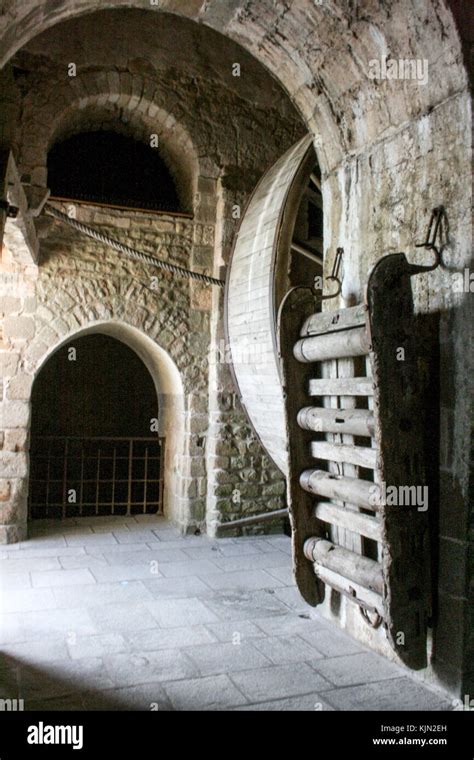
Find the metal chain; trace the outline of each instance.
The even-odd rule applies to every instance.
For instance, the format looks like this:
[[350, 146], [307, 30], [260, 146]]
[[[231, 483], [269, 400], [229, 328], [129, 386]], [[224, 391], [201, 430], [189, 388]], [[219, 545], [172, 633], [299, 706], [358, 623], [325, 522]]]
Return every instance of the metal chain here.
[[220, 287], [224, 287], [225, 281], [210, 276], [192, 271], [180, 266], [165, 262], [143, 252], [130, 247], [113, 238], [90, 227], [70, 217], [49, 204], [45, 204], [45, 213], [70, 226], [90, 237], [109, 246], [123, 254], [127, 257], [172, 273], [177, 276], [191, 278], [210, 285], [216, 285]]

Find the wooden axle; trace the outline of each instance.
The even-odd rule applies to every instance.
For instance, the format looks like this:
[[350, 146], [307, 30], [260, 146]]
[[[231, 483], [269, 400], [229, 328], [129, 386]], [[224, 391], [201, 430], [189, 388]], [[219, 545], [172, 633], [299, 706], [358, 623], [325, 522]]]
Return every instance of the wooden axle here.
[[294, 347], [294, 356], [299, 362], [307, 363], [337, 358], [343, 358], [364, 355], [368, 353], [370, 344], [365, 327], [343, 330], [336, 332], [303, 338], [298, 341]]
[[298, 412], [297, 419], [299, 425], [302, 429], [320, 432], [341, 433], [360, 436], [370, 437], [374, 436], [374, 418], [373, 414], [370, 410], [358, 409], [332, 409], [316, 407], [305, 407]]
[[383, 575], [380, 563], [344, 548], [336, 545], [331, 542], [321, 538], [314, 537], [306, 540], [304, 547], [304, 553], [307, 559], [314, 562], [316, 571], [321, 567], [326, 568], [363, 587], [379, 594], [383, 593]]
[[314, 509], [314, 514], [317, 519], [349, 530], [376, 541], [381, 541], [381, 525], [378, 519], [330, 502], [319, 502]]
[[364, 508], [375, 511], [380, 510], [380, 494], [379, 487], [373, 483], [356, 478], [343, 476], [317, 469], [307, 469], [300, 476], [300, 485], [306, 491], [313, 494], [335, 500], [340, 500]]

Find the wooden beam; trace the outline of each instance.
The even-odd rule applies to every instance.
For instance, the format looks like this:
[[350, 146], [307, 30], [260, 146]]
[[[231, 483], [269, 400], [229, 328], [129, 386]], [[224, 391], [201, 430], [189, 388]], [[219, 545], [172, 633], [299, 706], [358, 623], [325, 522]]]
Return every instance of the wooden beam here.
[[310, 538], [305, 542], [304, 551], [306, 557], [315, 563], [315, 570], [320, 566], [338, 573], [349, 580], [359, 584], [364, 587], [379, 594], [383, 593], [383, 575], [380, 563], [344, 548], [336, 545], [331, 542], [321, 538]]
[[321, 183], [319, 179], [315, 173], [313, 173], [315, 172], [311, 173], [310, 178], [313, 183], [317, 188], [319, 191], [320, 193], [321, 191]]
[[315, 505], [314, 512], [315, 517], [327, 523], [341, 527], [357, 533], [375, 541], [381, 541], [381, 523], [377, 518], [364, 514], [330, 502], [320, 502]]
[[375, 592], [371, 591], [335, 572], [315, 563], [313, 567], [318, 578], [332, 588], [347, 597], [360, 606], [370, 611], [377, 612], [382, 618], [384, 613], [383, 606], [383, 599], [381, 595]]
[[298, 412], [297, 419], [298, 423], [303, 429], [321, 432], [341, 433], [346, 434], [371, 437], [374, 435], [374, 417], [372, 411], [361, 409], [332, 409], [317, 407], [305, 407]]
[[305, 194], [309, 202], [310, 202], [316, 207], [322, 211], [322, 197], [320, 192], [315, 192], [312, 188], [308, 186], [305, 190]]
[[300, 333], [301, 337], [325, 334], [329, 332], [334, 332], [356, 327], [361, 327], [366, 324], [367, 312], [367, 307], [363, 304], [339, 310], [328, 311], [312, 314], [304, 323]]
[[366, 355], [369, 350], [369, 340], [365, 327], [360, 327], [327, 334], [304, 338], [300, 339], [294, 346], [294, 356], [298, 361], [306, 363], [326, 360], [331, 359]]
[[39, 244], [32, 216], [29, 210], [27, 198], [21, 182], [17, 166], [12, 152], [2, 153], [0, 173], [1, 171], [0, 188], [2, 201], [17, 209], [16, 217], [8, 217], [4, 211], [1, 212], [0, 221], [0, 227], [3, 226], [3, 243], [10, 251], [15, 262], [25, 266], [37, 262], [39, 250]]
[[374, 391], [373, 380], [367, 377], [356, 377], [354, 378], [334, 378], [312, 379], [309, 382], [309, 395], [314, 396], [337, 396], [341, 395], [358, 396], [372, 396]]
[[376, 484], [356, 478], [344, 476], [321, 470], [309, 469], [301, 473], [299, 481], [302, 488], [306, 491], [313, 494], [335, 500], [340, 500], [369, 510], [378, 511], [380, 507], [380, 493], [379, 488]]
[[305, 247], [298, 243], [292, 242], [291, 245], [291, 249], [296, 252], [304, 256], [312, 261], [322, 267], [323, 265], [323, 261], [322, 256], [317, 254]]
[[311, 444], [311, 453], [314, 458], [324, 460], [339, 462], [345, 462], [366, 468], [375, 469], [377, 461], [376, 456], [376, 450], [368, 447], [333, 443], [324, 441], [313, 441]]

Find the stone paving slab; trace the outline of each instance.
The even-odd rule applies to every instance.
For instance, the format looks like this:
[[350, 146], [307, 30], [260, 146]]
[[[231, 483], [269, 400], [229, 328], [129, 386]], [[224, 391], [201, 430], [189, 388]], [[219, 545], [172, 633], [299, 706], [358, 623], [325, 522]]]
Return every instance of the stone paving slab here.
[[32, 571], [31, 576], [32, 586], [36, 588], [41, 588], [45, 587], [80, 586], [95, 583], [95, 579], [88, 569], [65, 569], [61, 567], [59, 570], [41, 571]]
[[290, 539], [284, 535], [215, 539], [199, 536], [183, 536], [160, 516], [71, 519], [63, 522], [41, 521], [32, 525], [32, 539], [0, 550], [0, 697], [25, 699], [26, 710], [249, 710], [260, 711], [391, 710], [452, 710], [451, 701], [414, 679], [410, 672], [369, 651], [306, 606], [296, 590], [292, 578]]
[[375, 653], [366, 651], [345, 656], [338, 656], [318, 661], [314, 664], [319, 673], [336, 686], [344, 686], [369, 683], [375, 681], [379, 682], [400, 676], [402, 671], [398, 666]]
[[149, 562], [144, 562], [140, 564], [123, 566], [119, 564], [111, 566], [97, 561], [91, 568], [91, 573], [95, 581], [100, 583], [109, 582], [117, 582], [135, 580], [148, 580], [159, 577], [163, 577], [162, 573]]
[[79, 606], [89, 607], [100, 605], [106, 605], [114, 603], [122, 603], [147, 601], [153, 598], [151, 594], [141, 581], [123, 581], [115, 583], [103, 583], [99, 584], [95, 583], [76, 587], [73, 592], [66, 588], [54, 588], [52, 591], [58, 608], [63, 608]]
[[190, 658], [184, 653], [177, 649], [166, 649], [160, 651], [137, 654], [131, 653], [113, 655], [104, 658], [105, 668], [114, 684], [119, 685], [135, 685], [155, 681], [162, 682], [193, 678], [199, 675], [199, 670]]
[[219, 643], [190, 648], [186, 652], [196, 664], [202, 676], [223, 673], [232, 673], [243, 670], [252, 670], [257, 678], [255, 670], [271, 665], [271, 661], [255, 647], [255, 642], [251, 643], [247, 641], [238, 645], [231, 643]]
[[226, 674], [184, 681], [165, 685], [165, 691], [170, 700], [174, 710], [187, 710], [191, 711], [202, 710], [226, 710], [239, 705], [246, 704], [247, 700]]
[[186, 577], [168, 578], [157, 578], [155, 577], [151, 580], [144, 580], [143, 584], [150, 593], [152, 598], [181, 598], [189, 596], [193, 597], [199, 594], [205, 594], [209, 592], [209, 587], [206, 583], [205, 578], [201, 579], [196, 576]]
[[95, 627], [95, 632], [125, 632], [142, 630], [146, 630], [158, 626], [156, 620], [144, 604], [111, 604], [100, 607], [89, 608], [87, 612]]
[[328, 691], [324, 693], [325, 698], [338, 710], [386, 711], [399, 710], [403, 711], [432, 710], [436, 711], [452, 709], [452, 701], [436, 693], [407, 676], [397, 678]]
[[255, 643], [256, 648], [266, 656], [275, 665], [287, 663], [308, 662], [314, 659], [324, 657], [321, 653], [302, 639], [295, 635], [289, 636], [269, 636]]
[[255, 703], [233, 709], [237, 711], [306, 711], [313, 712], [334, 711], [334, 707], [325, 701], [323, 697], [316, 693], [309, 694], [282, 699], [265, 702]]
[[156, 710], [160, 712], [166, 712], [172, 709], [167, 695], [162, 685], [158, 681], [134, 686], [110, 689], [84, 694], [82, 698], [82, 709], [88, 710], [117, 711], [145, 711]]
[[331, 685], [322, 677], [315, 674], [313, 669], [305, 662], [290, 664], [267, 668], [261, 668], [257, 671], [247, 671], [232, 674], [233, 681], [251, 702], [259, 702], [286, 697], [296, 696], [317, 691], [330, 689]]
[[272, 568], [284, 567], [286, 569], [288, 566], [288, 555], [280, 551], [274, 551], [266, 553], [261, 553], [248, 555], [217, 557], [214, 561], [217, 566], [226, 572], [255, 570], [259, 569], [268, 570]]
[[202, 601], [195, 597], [190, 597], [185, 599], [181, 598], [169, 599], [165, 599], [146, 604], [147, 608], [155, 618], [159, 626], [165, 628], [169, 628], [198, 625], [205, 623], [209, 623], [216, 622], [218, 618]]
[[218, 640], [216, 636], [208, 629], [212, 626], [197, 625], [180, 627], [164, 628], [153, 627], [153, 628], [140, 631], [126, 633], [126, 640], [129, 650], [135, 652], [139, 652], [155, 651], [161, 649], [169, 649], [190, 647], [204, 644], [208, 644]]
[[224, 622], [213, 624], [207, 624], [206, 627], [216, 639], [221, 642], [227, 642], [232, 643], [236, 642], [240, 643], [249, 639], [258, 638], [262, 638], [266, 636], [263, 630], [254, 623], [247, 620], [241, 620], [232, 622]]
[[13, 590], [2, 590], [0, 598], [0, 610], [1, 614], [15, 612], [24, 612], [38, 610], [54, 609], [57, 605], [51, 589], [41, 589], [25, 588]]
[[250, 589], [255, 590], [265, 588], [273, 589], [283, 586], [283, 583], [270, 575], [263, 570], [242, 570], [238, 571], [222, 572], [206, 575], [205, 582], [212, 588], [216, 590], [229, 589]]

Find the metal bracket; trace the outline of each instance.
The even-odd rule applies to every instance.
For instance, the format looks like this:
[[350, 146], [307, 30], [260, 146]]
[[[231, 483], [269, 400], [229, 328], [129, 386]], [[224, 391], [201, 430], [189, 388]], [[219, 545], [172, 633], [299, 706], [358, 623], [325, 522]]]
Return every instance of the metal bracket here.
[[423, 266], [417, 265], [415, 269], [419, 272], [426, 271], [431, 271], [437, 268], [441, 263], [441, 251], [437, 244], [438, 235], [441, 239], [442, 227], [442, 223], [446, 218], [446, 213], [443, 206], [438, 206], [433, 209], [431, 215], [428, 226], [426, 238], [425, 242], [414, 245], [417, 248], [423, 248], [434, 251], [435, 257], [435, 261], [433, 265], [429, 266]]
[[332, 281], [337, 283], [337, 291], [330, 295], [322, 295], [318, 296], [319, 301], [327, 300], [335, 298], [341, 293], [342, 283], [339, 276], [340, 269], [341, 267], [344, 250], [341, 246], [336, 249], [336, 254], [334, 259], [332, 273], [324, 279], [328, 281]]

